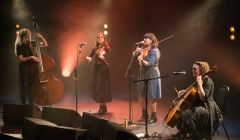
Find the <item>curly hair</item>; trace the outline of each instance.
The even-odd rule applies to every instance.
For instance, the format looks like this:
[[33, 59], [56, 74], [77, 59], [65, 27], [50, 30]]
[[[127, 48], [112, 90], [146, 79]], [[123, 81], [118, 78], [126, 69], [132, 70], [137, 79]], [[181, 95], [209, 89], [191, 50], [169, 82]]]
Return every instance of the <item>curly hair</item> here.
[[22, 28], [17, 35], [15, 42], [15, 56], [16, 54], [16, 48], [18, 45], [22, 45], [23, 43], [23, 36], [27, 34], [28, 35], [30, 40], [31, 40], [31, 31], [30, 30], [26, 28]]
[[210, 67], [208, 63], [209, 62], [200, 61], [196, 61], [193, 63], [199, 66], [200, 66], [200, 70], [202, 74], [208, 73], [210, 71]]

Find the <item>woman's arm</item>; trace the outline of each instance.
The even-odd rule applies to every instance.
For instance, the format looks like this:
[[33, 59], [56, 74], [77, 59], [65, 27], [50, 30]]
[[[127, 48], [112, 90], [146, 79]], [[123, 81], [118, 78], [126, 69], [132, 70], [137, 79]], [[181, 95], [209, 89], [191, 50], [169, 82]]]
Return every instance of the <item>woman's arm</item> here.
[[48, 43], [44, 37], [39, 33], [36, 33], [36, 36], [41, 39], [42, 42], [40, 42], [40, 47], [48, 47]]

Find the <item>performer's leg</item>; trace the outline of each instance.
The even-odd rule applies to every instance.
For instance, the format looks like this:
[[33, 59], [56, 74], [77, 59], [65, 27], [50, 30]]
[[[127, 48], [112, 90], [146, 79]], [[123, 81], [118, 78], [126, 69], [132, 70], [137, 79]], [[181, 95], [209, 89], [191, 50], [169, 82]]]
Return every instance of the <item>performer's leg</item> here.
[[141, 122], [142, 122], [146, 120], [147, 118], [148, 120], [148, 113], [146, 111], [146, 104], [145, 106], [146, 102], [145, 104], [145, 98], [139, 96], [139, 102], [142, 110], [142, 114], [140, 119], [136, 121]]
[[152, 123], [157, 122], [157, 113], [156, 115], [157, 107], [157, 101], [154, 99], [150, 99], [148, 102], [150, 103], [151, 109], [151, 117], [149, 121]]

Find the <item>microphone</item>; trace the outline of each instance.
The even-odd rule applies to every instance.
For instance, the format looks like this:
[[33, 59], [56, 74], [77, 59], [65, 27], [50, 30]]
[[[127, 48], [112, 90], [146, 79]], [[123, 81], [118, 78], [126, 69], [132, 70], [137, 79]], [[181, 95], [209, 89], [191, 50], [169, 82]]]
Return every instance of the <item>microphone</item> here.
[[79, 44], [77, 45], [81, 47], [87, 44], [86, 42], [80, 42], [82, 43]]
[[183, 71], [179, 72], [173, 72], [174, 75], [185, 74], [186, 74], [186, 71]]
[[142, 41], [135, 43], [137, 45], [145, 43], [143, 42], [145, 41]]

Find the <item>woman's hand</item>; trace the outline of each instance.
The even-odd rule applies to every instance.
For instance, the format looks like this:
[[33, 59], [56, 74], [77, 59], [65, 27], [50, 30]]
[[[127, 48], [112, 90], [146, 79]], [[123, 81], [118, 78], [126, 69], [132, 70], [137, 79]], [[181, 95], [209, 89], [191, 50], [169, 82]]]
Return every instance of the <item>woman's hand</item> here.
[[198, 76], [197, 75], [196, 80], [198, 84], [198, 86], [202, 86], [203, 82], [202, 80], [202, 76]]
[[93, 61], [92, 60], [92, 58], [88, 56], [87, 55], [86, 60], [89, 62]]
[[43, 37], [40, 33], [36, 33], [35, 36], [41, 38]]
[[38, 57], [34, 56], [30, 56], [30, 59], [34, 61], [39, 63], [40, 61], [40, 59]]

